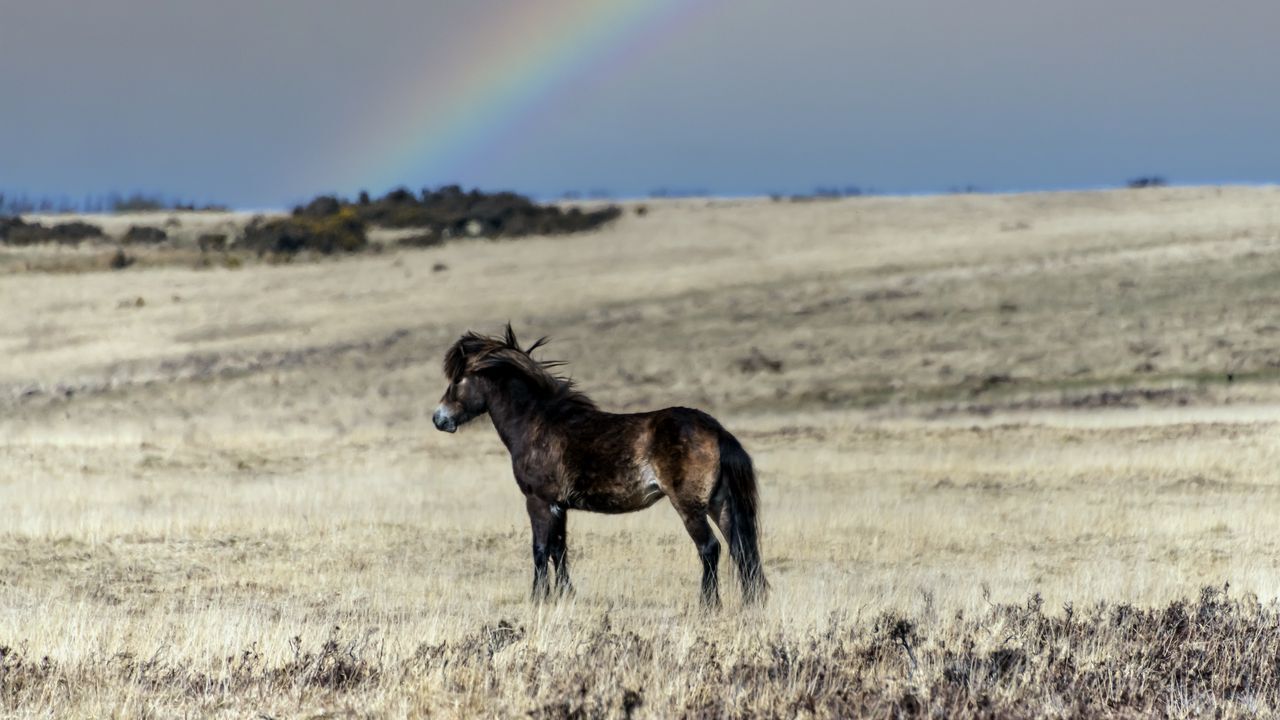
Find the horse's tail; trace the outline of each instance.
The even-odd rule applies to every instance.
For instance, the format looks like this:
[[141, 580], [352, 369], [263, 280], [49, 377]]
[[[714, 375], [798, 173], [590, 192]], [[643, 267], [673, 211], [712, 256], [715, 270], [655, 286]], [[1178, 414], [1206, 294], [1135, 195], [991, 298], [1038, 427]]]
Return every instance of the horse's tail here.
[[736, 438], [721, 428], [719, 439], [719, 485], [726, 498], [729, 528], [722, 528], [729, 544], [730, 554], [738, 569], [743, 586], [744, 600], [749, 603], [764, 601], [769, 587], [762, 567], [759, 545], [759, 509], [757, 483], [751, 458]]

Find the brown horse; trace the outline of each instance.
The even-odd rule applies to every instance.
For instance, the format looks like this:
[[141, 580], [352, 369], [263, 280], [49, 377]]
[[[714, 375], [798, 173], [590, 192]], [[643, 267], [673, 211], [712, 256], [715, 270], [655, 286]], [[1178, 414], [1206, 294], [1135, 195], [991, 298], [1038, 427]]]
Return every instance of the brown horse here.
[[768, 586], [762, 570], [758, 544], [757, 487], [751, 459], [739, 442], [712, 417], [698, 410], [676, 407], [644, 413], [617, 414], [601, 411], [568, 380], [549, 371], [561, 363], [536, 361], [530, 354], [545, 343], [545, 337], [522, 350], [509, 324], [502, 339], [467, 332], [448, 350], [443, 364], [449, 384], [432, 419], [439, 430], [453, 433], [461, 425], [487, 412], [512, 458], [515, 479], [524, 496], [531, 523], [534, 571], [533, 598], [538, 601], [549, 595], [548, 559], [555, 565], [557, 589], [571, 592], [566, 541], [567, 510], [622, 513], [646, 509], [665, 496], [671, 501], [696, 546], [703, 565], [701, 595], [704, 605], [719, 606], [717, 567], [721, 548], [707, 517], [713, 518], [727, 541], [741, 580], [745, 602], [763, 601]]

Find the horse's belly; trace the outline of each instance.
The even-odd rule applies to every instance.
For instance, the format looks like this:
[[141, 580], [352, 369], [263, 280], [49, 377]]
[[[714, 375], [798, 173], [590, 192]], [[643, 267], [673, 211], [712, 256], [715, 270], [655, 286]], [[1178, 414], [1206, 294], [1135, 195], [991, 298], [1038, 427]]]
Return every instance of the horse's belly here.
[[665, 496], [652, 472], [641, 472], [637, 477], [620, 479], [606, 483], [594, 483], [570, 493], [564, 504], [569, 508], [604, 513], [622, 513], [636, 511], [650, 507]]

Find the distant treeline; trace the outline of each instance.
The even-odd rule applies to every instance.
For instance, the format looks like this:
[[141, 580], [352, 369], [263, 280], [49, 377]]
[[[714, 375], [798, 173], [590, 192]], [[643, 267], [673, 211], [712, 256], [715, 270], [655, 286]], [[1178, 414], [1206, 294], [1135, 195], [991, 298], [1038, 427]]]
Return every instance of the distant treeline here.
[[[876, 187], [853, 184], [825, 184], [815, 186], [808, 191], [792, 192], [774, 191], [767, 194], [775, 202], [787, 201], [797, 202], [895, 194]], [[704, 188], [658, 187], [651, 190], [644, 196], [653, 199], [682, 199], [716, 197], [716, 193]], [[586, 191], [570, 190], [561, 193], [559, 197], [564, 200], [608, 200], [616, 197], [614, 193], [606, 189], [594, 188]], [[1166, 187], [1169, 183], [1162, 175], [1144, 175], [1128, 179], [1120, 186], [1133, 189]], [[980, 194], [1000, 191], [990, 191], [974, 183], [952, 185], [944, 191], [950, 194]]]
[[255, 220], [246, 229], [242, 245], [261, 253], [288, 254], [309, 250], [326, 254], [359, 251], [369, 246], [366, 231], [369, 226], [414, 230], [413, 234], [397, 242], [402, 246], [425, 247], [460, 238], [511, 238], [532, 235], [556, 235], [594, 230], [619, 217], [621, 209], [613, 205], [588, 209], [536, 203], [527, 197], [513, 192], [484, 192], [477, 189], [466, 191], [455, 184], [434, 189], [427, 188], [416, 193], [405, 188], [398, 188], [377, 199], [362, 191], [354, 200], [332, 195], [321, 196], [294, 208], [290, 217]]
[[[594, 230], [622, 215], [619, 207], [613, 205], [585, 208], [536, 203], [525, 196], [510, 192], [466, 191], [455, 185], [413, 192], [400, 187], [377, 199], [363, 192], [353, 200], [327, 194], [295, 207], [290, 215], [282, 217], [255, 216], [234, 238], [226, 234], [206, 234], [197, 239], [200, 251], [240, 249], [264, 255], [289, 256], [302, 252], [325, 254], [358, 252], [373, 248], [368, 238], [368, 229], [375, 226], [409, 231], [396, 242], [399, 246], [428, 247], [455, 239], [476, 238], [500, 239], [534, 235], [556, 235]], [[0, 245], [31, 245], [45, 243], [72, 244], [106, 237], [100, 227], [79, 221], [48, 225], [0, 212]], [[116, 241], [122, 245], [158, 244], [170, 239], [164, 229], [134, 225]], [[160, 205], [147, 196], [133, 196], [112, 205], [112, 209], [133, 211], [190, 207], [173, 203]], [[49, 210], [56, 212], [57, 205], [48, 204]], [[30, 206], [18, 201], [17, 209]]]
[[197, 203], [176, 197], [166, 197], [161, 194], [134, 193], [130, 194], [112, 193], [85, 196], [76, 200], [68, 196], [48, 196], [34, 197], [24, 194], [0, 193], [0, 215], [15, 215], [35, 213], [49, 214], [127, 212], [192, 211], [216, 211], [227, 210], [226, 206], [208, 203]]
[[[0, 216], [36, 213], [50, 214], [126, 212], [197, 211], [225, 211], [229, 207], [216, 203], [200, 203], [158, 193], [135, 192], [127, 195], [116, 192], [73, 198], [67, 195], [45, 196], [0, 192]], [[401, 217], [407, 214], [417, 217], [428, 215], [437, 220], [436, 210], [443, 208], [455, 209], [464, 201], [487, 207], [504, 203], [518, 215], [528, 215], [528, 206], [538, 207], [528, 197], [509, 192], [485, 193], [475, 190], [464, 192], [459, 186], [452, 185], [433, 190], [425, 189], [416, 195], [405, 188], [393, 190], [375, 201], [364, 191], [355, 202], [331, 196], [322, 196], [316, 199], [360, 207], [394, 205], [398, 208], [388, 216]], [[853, 185], [818, 185], [808, 192], [787, 193], [773, 192], [768, 195], [775, 200], [820, 200], [885, 194], [880, 189]], [[648, 198], [665, 199], [712, 197], [716, 193], [704, 188], [657, 187], [647, 193]], [[595, 188], [585, 191], [570, 190], [561, 194], [561, 200], [613, 200], [614, 194], [606, 189]], [[1168, 186], [1167, 178], [1159, 175], [1142, 175], [1125, 180], [1123, 188], [1155, 188]], [[948, 192], [958, 194], [982, 193], [982, 189], [976, 184], [950, 186]], [[414, 204], [428, 207], [406, 212], [406, 207]], [[385, 223], [385, 218], [365, 218], [370, 221]], [[437, 224], [430, 220], [421, 224]], [[406, 202], [413, 197], [414, 203]]]

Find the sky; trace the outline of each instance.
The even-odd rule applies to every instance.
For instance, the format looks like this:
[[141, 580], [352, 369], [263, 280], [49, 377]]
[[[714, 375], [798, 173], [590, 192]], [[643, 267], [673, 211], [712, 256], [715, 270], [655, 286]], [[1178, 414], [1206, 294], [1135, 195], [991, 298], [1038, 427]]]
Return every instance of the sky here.
[[1274, 88], [1280, 73], [1280, 4], [1272, 0], [882, 0], [367, 0], [358, 3], [323, 0], [0, 0], [0, 191], [50, 197], [140, 191], [251, 208], [280, 207], [320, 193], [457, 184], [553, 197], [572, 191], [639, 197], [660, 189], [730, 195], [806, 192], [820, 186], [852, 186], [889, 193], [943, 192], [961, 187], [1000, 191], [1113, 186], [1139, 175], [1159, 175], [1179, 184], [1280, 182], [1280, 95]]

